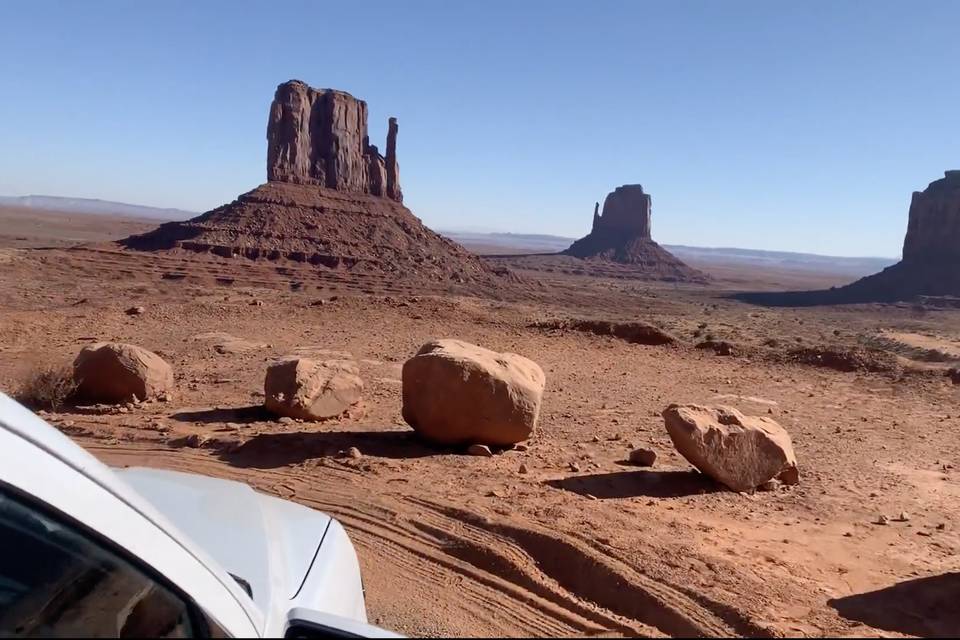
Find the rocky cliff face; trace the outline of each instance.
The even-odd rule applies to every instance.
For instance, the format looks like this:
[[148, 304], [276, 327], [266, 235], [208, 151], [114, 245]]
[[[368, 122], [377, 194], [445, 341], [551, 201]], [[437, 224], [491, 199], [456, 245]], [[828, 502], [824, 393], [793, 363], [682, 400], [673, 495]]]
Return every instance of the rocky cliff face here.
[[622, 234], [628, 234], [634, 237], [646, 239], [651, 239], [651, 213], [652, 201], [650, 195], [644, 193], [641, 185], [622, 185], [606, 196], [602, 212], [598, 217], [595, 206], [593, 232], [608, 232]]
[[930, 183], [925, 191], [913, 193], [901, 261], [877, 273], [860, 279], [848, 285], [828, 290], [783, 292], [746, 293], [737, 295], [740, 299], [755, 303], [782, 306], [804, 306], [918, 300], [923, 297], [955, 299], [960, 295], [960, 197], [960, 170], [945, 171], [945, 177]]
[[920, 262], [960, 264], [960, 170], [945, 171], [945, 177], [930, 183], [926, 190], [913, 193], [909, 214], [908, 226], [903, 249], [903, 261], [907, 263], [916, 263]]
[[331, 89], [313, 89], [301, 81], [291, 80], [278, 86], [270, 111], [267, 132], [268, 147], [267, 172], [269, 181], [314, 185], [342, 191], [372, 194], [402, 202], [396, 153], [396, 139], [398, 128], [395, 117], [390, 119], [387, 143], [387, 157], [382, 156], [375, 145], [370, 145], [367, 130], [367, 104], [345, 92]]

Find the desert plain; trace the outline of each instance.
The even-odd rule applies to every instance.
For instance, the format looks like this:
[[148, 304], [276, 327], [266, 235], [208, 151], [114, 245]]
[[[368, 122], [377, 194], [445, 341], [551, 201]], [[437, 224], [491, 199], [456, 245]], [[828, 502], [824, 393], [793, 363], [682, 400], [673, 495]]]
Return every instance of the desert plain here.
[[[403, 634], [469, 636], [928, 636], [960, 633], [960, 390], [945, 373], [960, 360], [960, 311], [941, 300], [803, 307], [762, 306], [734, 299], [735, 292], [827, 287], [854, 280], [846, 274], [692, 264], [712, 277], [704, 284], [636, 280], [548, 266], [530, 270], [530, 259], [489, 257], [490, 264], [507, 264], [522, 285], [483, 292], [455, 282], [427, 288], [385, 276], [294, 262], [126, 250], [109, 241], [154, 228], [156, 221], [4, 209], [0, 218], [0, 389], [11, 393], [36, 367], [69, 365], [83, 345], [104, 340], [135, 343], [162, 355], [175, 369], [176, 393], [166, 399], [115, 406], [65, 406], [43, 417], [109, 465], [162, 467], [244, 481], [261, 490], [328, 512], [343, 522], [360, 554], [370, 621]], [[436, 338], [455, 338], [534, 359], [547, 376], [538, 428], [526, 445], [481, 458], [420, 441], [401, 418], [401, 366], [423, 343]], [[790, 432], [799, 464], [800, 485], [750, 493], [732, 493], [700, 474], [674, 450], [659, 413], [670, 403], [722, 404], [773, 418]], [[362, 403], [340, 418], [318, 423], [279, 420], [263, 410], [263, 375], [269, 361], [288, 354], [353, 358], [365, 384]], [[570, 318], [648, 323], [676, 337], [675, 344], [656, 347], [564, 328]], [[651, 447], [659, 456], [650, 469], [628, 465], [628, 453], [635, 447]], [[707, 340], [728, 343], [730, 354], [695, 346]]]

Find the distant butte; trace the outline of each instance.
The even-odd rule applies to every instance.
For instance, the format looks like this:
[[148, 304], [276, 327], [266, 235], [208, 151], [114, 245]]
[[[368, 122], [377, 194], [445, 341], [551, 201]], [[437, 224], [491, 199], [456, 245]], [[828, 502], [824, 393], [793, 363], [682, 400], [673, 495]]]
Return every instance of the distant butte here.
[[591, 233], [575, 242], [563, 254], [588, 260], [611, 262], [634, 266], [652, 276], [660, 276], [675, 280], [703, 281], [707, 279], [704, 274], [688, 266], [651, 239], [651, 219], [652, 199], [639, 184], [619, 186], [605, 198], [601, 214], [598, 202], [595, 206]]
[[908, 301], [922, 296], [955, 298], [960, 296], [960, 170], [947, 170], [944, 177], [929, 184], [924, 191], [913, 193], [909, 213], [902, 260], [878, 273], [866, 277], [845, 286], [827, 290], [771, 293], [744, 293], [736, 297], [749, 302], [781, 306], [811, 306], [816, 305]]
[[359, 274], [383, 275], [392, 280], [415, 279], [436, 284], [503, 286], [504, 281], [517, 279], [502, 267], [496, 270], [461, 246], [427, 228], [402, 202], [397, 153], [397, 119], [389, 118], [385, 157], [368, 139], [366, 102], [335, 89], [315, 89], [294, 79], [278, 86], [270, 108], [267, 130], [267, 182], [233, 201], [187, 221], [166, 223], [155, 230], [120, 241], [121, 246], [137, 250], [211, 254], [225, 258], [286, 260]]

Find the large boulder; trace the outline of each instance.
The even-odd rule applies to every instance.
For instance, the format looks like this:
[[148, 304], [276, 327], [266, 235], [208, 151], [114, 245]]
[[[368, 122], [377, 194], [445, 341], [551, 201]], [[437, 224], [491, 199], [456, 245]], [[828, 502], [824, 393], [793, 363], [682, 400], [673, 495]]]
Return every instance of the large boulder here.
[[443, 444], [483, 444], [495, 446], [508, 446], [527, 439], [536, 427], [546, 376], [535, 362], [514, 353], [499, 353], [459, 340], [446, 339], [429, 342], [422, 346], [416, 355], [405, 362], [402, 371], [402, 416], [422, 437]]
[[307, 358], [290, 357], [277, 361], [268, 367], [264, 382], [265, 404], [267, 409], [279, 415], [304, 420], [321, 420], [339, 416], [361, 400], [363, 385], [356, 363], [343, 360], [331, 360], [319, 361]]
[[77, 396], [85, 400], [107, 403], [127, 402], [134, 398], [144, 400], [166, 394], [172, 391], [174, 384], [173, 371], [170, 365], [157, 354], [136, 345], [108, 342], [89, 345], [83, 348], [74, 361], [74, 378], [78, 386]]
[[735, 491], [751, 491], [775, 477], [786, 484], [796, 484], [799, 480], [796, 460], [790, 437], [786, 430], [772, 419], [765, 417], [745, 416], [734, 408], [723, 406], [710, 407], [672, 404], [663, 412], [666, 428], [678, 452], [702, 472]]

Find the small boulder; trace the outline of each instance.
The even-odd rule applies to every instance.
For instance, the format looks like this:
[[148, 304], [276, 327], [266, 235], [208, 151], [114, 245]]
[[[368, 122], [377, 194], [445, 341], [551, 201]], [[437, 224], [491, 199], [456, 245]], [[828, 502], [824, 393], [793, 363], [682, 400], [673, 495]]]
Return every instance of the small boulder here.
[[78, 397], [88, 401], [113, 404], [126, 403], [133, 397], [142, 400], [171, 393], [174, 385], [173, 371], [170, 365], [155, 353], [135, 345], [121, 343], [108, 342], [89, 345], [83, 348], [75, 359], [73, 366], [74, 379], [78, 385], [77, 392]]
[[537, 423], [545, 381], [544, 373], [536, 363], [517, 354], [496, 352], [458, 340], [439, 340], [425, 344], [416, 355], [405, 362], [402, 371], [402, 415], [405, 421], [424, 438], [442, 444], [484, 444], [496, 446], [509, 446], [529, 438]]
[[125, 313], [128, 315], [140, 315], [145, 313], [145, 307], [141, 306], [137, 306], [126, 309]]
[[702, 472], [735, 491], [752, 491], [775, 477], [785, 484], [797, 484], [799, 480], [796, 460], [789, 433], [780, 425], [769, 417], [745, 416], [734, 408], [722, 406], [712, 407], [673, 404], [663, 411], [666, 429], [679, 453]]
[[265, 408], [281, 416], [310, 421], [327, 419], [341, 415], [362, 398], [363, 385], [357, 365], [351, 361], [337, 360], [316, 361], [311, 359], [291, 357], [275, 362], [268, 367], [264, 382]]
[[200, 448], [204, 446], [207, 442], [207, 438], [199, 434], [191, 434], [185, 438], [184, 442], [186, 446], [193, 448]]
[[960, 385], [960, 368], [956, 367], [952, 367], [946, 371], [946, 376], [949, 377], [953, 384]]
[[649, 467], [655, 464], [657, 457], [657, 453], [653, 449], [645, 448], [639, 448], [630, 452], [629, 457], [629, 462], [635, 465]]

